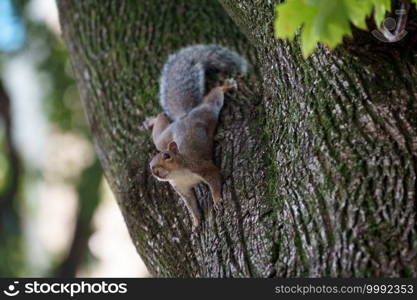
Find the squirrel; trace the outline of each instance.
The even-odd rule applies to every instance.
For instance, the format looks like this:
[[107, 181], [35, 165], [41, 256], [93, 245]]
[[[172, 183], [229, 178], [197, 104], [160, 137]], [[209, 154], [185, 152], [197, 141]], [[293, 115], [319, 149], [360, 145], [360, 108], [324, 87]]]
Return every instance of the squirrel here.
[[196, 45], [185, 47], [169, 57], [163, 68], [160, 80], [160, 104], [164, 112], [145, 121], [145, 125], [149, 128], [153, 127], [152, 132], [152, 139], [159, 153], [154, 156], [149, 165], [152, 174], [158, 181], [168, 181], [183, 200], [192, 218], [193, 229], [198, 228], [202, 219], [193, 187], [202, 182], [206, 183], [210, 189], [214, 206], [217, 207], [221, 200], [221, 177], [219, 169], [213, 162], [213, 139], [219, 116], [224, 100], [224, 94], [237, 89], [237, 82], [233, 79], [227, 79], [223, 85], [213, 88], [208, 94], [204, 96], [205, 76], [207, 71], [229, 72], [246, 74], [249, 66], [248, 62], [237, 53], [219, 45], [213, 44], [209, 45]]

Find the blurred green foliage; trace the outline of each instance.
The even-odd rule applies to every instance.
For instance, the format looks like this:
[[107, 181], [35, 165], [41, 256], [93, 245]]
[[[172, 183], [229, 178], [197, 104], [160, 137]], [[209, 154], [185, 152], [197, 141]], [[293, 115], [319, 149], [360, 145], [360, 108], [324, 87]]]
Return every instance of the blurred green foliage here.
[[[32, 274], [30, 269], [26, 251], [30, 251], [30, 246], [25, 238], [22, 228], [22, 219], [27, 210], [25, 203], [25, 189], [27, 183], [43, 179], [42, 170], [27, 170], [20, 159], [11, 139], [7, 134], [6, 117], [0, 115], [0, 260], [0, 276], [4, 277], [23, 276], [51, 276], [55, 275], [74, 276], [81, 263], [88, 262], [86, 258], [91, 257], [87, 245], [88, 239], [92, 232], [91, 221], [95, 211], [100, 202], [100, 183], [102, 179], [102, 171], [97, 158], [81, 172], [79, 178], [74, 178], [70, 181], [78, 195], [78, 209], [76, 225], [70, 247], [61, 257], [51, 258], [54, 263], [46, 274]], [[46, 115], [52, 127], [64, 132], [80, 134], [90, 140], [79, 96], [72, 73], [67, 52], [62, 40], [42, 22], [35, 21], [28, 17], [26, 9], [31, 0], [14, 0], [13, 4], [17, 16], [23, 20], [26, 32], [26, 40], [24, 46], [20, 49], [11, 53], [0, 53], [0, 66], [9, 60], [24, 53], [33, 54], [37, 60], [37, 70], [48, 89], [42, 104]], [[18, 176], [15, 183], [17, 190], [10, 190], [11, 178]], [[12, 149], [17, 161], [11, 159], [10, 149]]]

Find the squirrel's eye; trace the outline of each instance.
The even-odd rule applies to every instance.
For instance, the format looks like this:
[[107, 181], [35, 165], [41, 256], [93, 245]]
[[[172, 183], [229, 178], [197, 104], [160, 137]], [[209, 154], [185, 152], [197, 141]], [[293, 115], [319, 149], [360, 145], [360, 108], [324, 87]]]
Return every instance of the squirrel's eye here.
[[171, 157], [168, 153], [164, 153], [163, 155], [163, 159], [166, 160], [171, 158]]

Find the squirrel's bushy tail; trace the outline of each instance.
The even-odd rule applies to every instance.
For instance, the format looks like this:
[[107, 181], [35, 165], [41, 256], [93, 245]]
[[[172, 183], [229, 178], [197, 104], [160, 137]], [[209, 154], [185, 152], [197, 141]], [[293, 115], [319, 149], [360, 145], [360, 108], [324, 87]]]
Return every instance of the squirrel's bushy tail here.
[[173, 120], [179, 119], [190, 111], [199, 104], [204, 96], [205, 72], [209, 70], [215, 70], [223, 72], [233, 72], [246, 73], [249, 66], [247, 61], [237, 53], [221, 46], [212, 44], [213, 45], [195, 45], [184, 48], [169, 57], [163, 69], [160, 81], [160, 103], [165, 113]]

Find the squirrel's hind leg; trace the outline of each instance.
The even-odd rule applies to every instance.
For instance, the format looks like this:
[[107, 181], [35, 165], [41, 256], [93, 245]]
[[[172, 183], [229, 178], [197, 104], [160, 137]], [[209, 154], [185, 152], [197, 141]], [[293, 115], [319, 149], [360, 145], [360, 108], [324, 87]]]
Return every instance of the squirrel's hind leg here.
[[219, 112], [222, 107], [224, 102], [224, 90], [223, 86], [220, 86], [213, 88], [204, 98], [202, 103], [208, 105], [216, 107], [218, 110]]
[[237, 85], [236, 81], [232, 78], [227, 80], [226, 80], [224, 84], [220, 86], [214, 88], [205, 96], [203, 100], [203, 104], [206, 104], [217, 107], [219, 110], [222, 108], [224, 100], [224, 93], [230, 92], [236, 90], [237, 90]]

